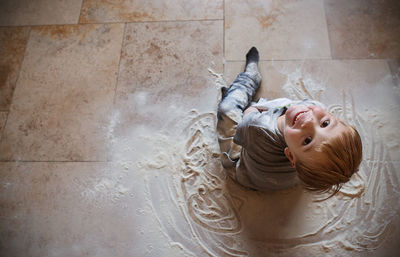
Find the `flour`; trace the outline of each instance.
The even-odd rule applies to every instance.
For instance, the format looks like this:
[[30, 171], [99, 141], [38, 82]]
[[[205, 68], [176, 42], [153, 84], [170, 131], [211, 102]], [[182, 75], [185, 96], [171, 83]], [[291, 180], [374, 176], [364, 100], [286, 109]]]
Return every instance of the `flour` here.
[[[400, 126], [400, 117], [395, 113], [400, 113], [400, 110], [398, 106], [388, 106], [384, 113], [383, 111], [376, 108], [372, 107], [364, 109], [365, 119], [376, 125], [374, 126], [384, 132], [384, 136], [387, 138], [398, 138], [398, 129]], [[398, 140], [388, 140], [386, 144], [387, 149], [392, 152], [399, 152], [400, 146]]]
[[302, 74], [301, 69], [297, 68], [294, 72], [282, 72], [288, 77], [285, 83], [282, 87], [283, 91], [287, 94], [288, 99], [296, 99], [301, 100], [306, 99], [320, 100], [321, 96], [325, 89], [324, 84], [326, 83], [323, 81], [315, 81], [310, 75], [306, 74]]
[[[397, 200], [400, 192], [399, 178], [388, 154], [388, 148], [380, 133], [381, 127], [378, 122], [369, 123], [358, 113], [351, 92], [343, 95], [343, 103], [329, 106], [328, 110], [344, 120], [355, 125], [364, 140], [364, 159], [358, 173], [354, 174], [349, 182], [345, 184], [337, 195], [323, 202], [315, 202], [319, 197], [306, 192], [300, 187], [268, 194], [244, 189], [228, 178], [219, 161], [220, 152], [215, 131], [216, 125], [216, 108], [210, 112], [200, 113], [196, 110], [175, 113], [175, 118], [168, 121], [164, 128], [155, 133], [142, 133], [140, 140], [146, 144], [144, 154], [136, 164], [145, 178], [149, 203], [164, 233], [175, 247], [192, 257], [200, 253], [206, 253], [211, 256], [260, 256], [266, 251], [279, 253], [284, 256], [299, 256], [318, 255], [334, 251], [335, 255], [346, 255], [348, 251], [362, 251], [376, 249], [381, 245], [390, 231], [391, 224], [398, 210], [398, 206], [393, 207], [390, 203]], [[324, 81], [317, 81], [297, 70], [289, 75], [283, 88], [289, 97], [295, 99], [309, 98], [319, 100], [324, 89]], [[215, 95], [219, 95], [221, 87], [227, 85], [222, 76], [210, 70], [216, 81]], [[98, 186], [108, 188], [113, 185], [103, 181]]]
[[221, 89], [228, 86], [222, 74], [219, 74], [214, 71], [210, 68], [208, 70], [213, 76], [215, 80], [215, 83], [214, 83], [218, 92], [217, 93], [217, 102], [220, 102], [222, 96]]

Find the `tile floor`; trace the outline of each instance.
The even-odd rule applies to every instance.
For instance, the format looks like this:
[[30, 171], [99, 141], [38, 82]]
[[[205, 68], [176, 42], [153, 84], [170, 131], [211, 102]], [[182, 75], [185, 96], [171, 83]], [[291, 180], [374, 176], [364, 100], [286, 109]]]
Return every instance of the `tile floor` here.
[[[397, 131], [400, 126], [400, 96], [399, 85], [400, 53], [400, 2], [395, 0], [263, 0], [173, 0], [169, 1], [41, 0], [3, 0], [0, 6], [0, 256], [306, 256], [340, 256], [394, 256], [399, 253], [396, 243], [400, 240], [399, 203], [400, 142]], [[297, 196], [303, 205], [311, 200], [297, 190], [288, 194], [250, 198], [253, 193], [239, 188], [240, 194], [232, 193], [230, 198], [240, 229], [223, 234], [225, 223], [217, 222], [215, 231], [196, 220], [190, 211], [168, 208], [169, 199], [164, 193], [174, 188], [164, 164], [143, 165], [145, 159], [175, 148], [168, 138], [182, 139], [187, 131], [177, 129], [176, 125], [189, 113], [214, 113], [218, 101], [216, 79], [208, 69], [223, 74], [228, 84], [243, 67], [245, 54], [252, 45], [258, 47], [261, 56], [260, 69], [264, 79], [258, 96], [273, 97], [315, 98], [330, 106], [342, 103], [345, 116], [349, 105], [359, 116], [347, 116], [370, 140], [366, 142], [365, 169], [382, 172], [390, 182], [385, 182], [391, 189], [377, 197], [387, 197], [388, 205], [381, 206], [391, 218], [369, 215], [350, 233], [337, 226], [336, 230], [349, 236], [362, 234], [363, 228], [368, 232], [369, 220], [376, 219], [387, 225], [377, 239], [352, 247], [340, 245], [338, 249], [326, 246], [321, 235], [312, 231], [323, 225], [296, 221], [300, 218], [285, 212]], [[385, 165], [372, 168], [377, 159], [375, 153], [381, 153]], [[175, 152], [170, 150], [163, 158], [172, 164]], [[257, 217], [245, 211], [247, 207], [257, 208]], [[287, 239], [309, 233], [308, 240]], [[177, 207], [185, 206], [185, 201], [173, 199]], [[270, 206], [287, 206], [272, 212]], [[328, 244], [339, 241], [330, 235]], [[222, 201], [221, 194], [209, 196]], [[268, 240], [277, 243], [271, 249]], [[380, 136], [371, 137], [372, 130]]]

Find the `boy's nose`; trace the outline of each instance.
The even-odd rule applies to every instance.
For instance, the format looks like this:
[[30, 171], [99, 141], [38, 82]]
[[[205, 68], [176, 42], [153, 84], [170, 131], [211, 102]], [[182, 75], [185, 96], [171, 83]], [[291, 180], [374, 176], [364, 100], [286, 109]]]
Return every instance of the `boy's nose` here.
[[314, 117], [311, 115], [307, 117], [304, 121], [301, 126], [301, 128], [308, 128], [313, 126], [314, 124]]

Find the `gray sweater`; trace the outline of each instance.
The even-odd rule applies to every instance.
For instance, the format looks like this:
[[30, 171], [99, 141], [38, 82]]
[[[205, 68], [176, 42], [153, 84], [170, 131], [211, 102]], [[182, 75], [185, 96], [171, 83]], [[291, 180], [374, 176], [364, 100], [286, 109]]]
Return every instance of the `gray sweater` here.
[[299, 182], [296, 171], [291, 165], [284, 153], [286, 145], [284, 138], [278, 127], [278, 117], [284, 114], [289, 106], [294, 105], [318, 105], [324, 107], [320, 102], [308, 100], [295, 101], [285, 98], [281, 98], [268, 101], [268, 100], [261, 98], [258, 102], [251, 105], [256, 107], [258, 106], [268, 110], [261, 112], [252, 112], [244, 115], [242, 121], [238, 124], [236, 133], [234, 137], [234, 142], [242, 147], [240, 158], [236, 166], [236, 178], [238, 182], [247, 187], [262, 191], [271, 191], [284, 189], [292, 187]]

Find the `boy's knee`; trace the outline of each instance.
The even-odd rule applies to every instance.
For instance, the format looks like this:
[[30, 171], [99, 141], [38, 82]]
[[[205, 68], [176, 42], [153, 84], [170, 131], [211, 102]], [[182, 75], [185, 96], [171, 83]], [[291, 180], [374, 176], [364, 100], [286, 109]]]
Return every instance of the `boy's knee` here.
[[234, 103], [227, 101], [225, 99], [219, 104], [218, 111], [218, 116], [219, 118], [227, 115], [234, 107]]
[[218, 108], [217, 115], [217, 116], [220, 121], [227, 119], [228, 117], [230, 121], [231, 120], [236, 124], [240, 122], [242, 115], [242, 110], [238, 107], [237, 106], [236, 102], [227, 100], [221, 102]]

